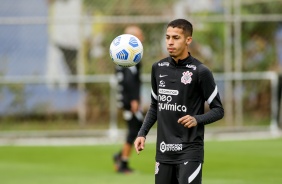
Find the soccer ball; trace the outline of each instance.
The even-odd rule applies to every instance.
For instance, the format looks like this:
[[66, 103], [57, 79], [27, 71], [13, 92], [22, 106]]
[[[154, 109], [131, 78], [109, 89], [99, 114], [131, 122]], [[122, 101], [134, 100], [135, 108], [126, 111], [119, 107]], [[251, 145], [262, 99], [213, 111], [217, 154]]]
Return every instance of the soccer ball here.
[[133, 66], [137, 64], [141, 61], [143, 54], [143, 46], [141, 42], [138, 38], [133, 35], [129, 34], [123, 34], [121, 35], [116, 37], [112, 42], [109, 50], [112, 61], [116, 64], [123, 67], [129, 67]]

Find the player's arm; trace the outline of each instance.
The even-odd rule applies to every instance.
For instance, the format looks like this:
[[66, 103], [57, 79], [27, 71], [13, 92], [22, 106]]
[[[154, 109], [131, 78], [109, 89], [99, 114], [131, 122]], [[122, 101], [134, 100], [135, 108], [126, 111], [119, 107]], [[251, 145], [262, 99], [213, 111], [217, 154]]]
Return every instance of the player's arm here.
[[145, 146], [145, 142], [146, 136], [151, 128], [155, 123], [157, 119], [157, 105], [152, 102], [149, 109], [146, 114], [144, 121], [139, 131], [136, 139], [134, 143], [135, 149], [138, 155], [142, 150], [143, 150]]
[[149, 109], [146, 114], [144, 121], [138, 133], [137, 138], [134, 143], [136, 151], [139, 155], [139, 152], [143, 150], [145, 145], [145, 140], [146, 136], [151, 128], [155, 123], [157, 120], [157, 85], [154, 73], [154, 64], [152, 68], [151, 81], [152, 88], [151, 93], [151, 104]]
[[179, 123], [185, 126], [183, 127], [191, 128], [198, 125], [199, 124], [207, 124], [212, 123], [220, 119], [224, 116], [224, 111], [220, 98], [217, 87], [214, 80], [213, 76], [210, 70], [204, 66], [200, 64], [199, 71], [199, 81], [202, 93], [202, 94], [207, 102], [208, 102], [210, 109], [207, 113], [199, 115], [192, 116], [190, 115], [186, 115], [178, 119], [178, 123]]
[[126, 83], [126, 89], [130, 91], [128, 94], [128, 97], [130, 101], [131, 110], [134, 114], [135, 113], [139, 110], [140, 86], [141, 85], [139, 80], [137, 68], [136, 66], [131, 66], [133, 67], [129, 68], [127, 75], [127, 79], [125, 79]]
[[206, 124], [212, 123], [218, 120], [223, 118], [224, 114], [224, 110], [222, 105], [217, 86], [215, 83], [213, 76], [210, 70], [206, 67], [202, 65], [200, 65], [199, 72], [199, 81], [202, 92], [203, 95], [208, 104], [210, 109], [207, 113], [200, 115], [195, 115], [194, 117], [198, 124], [200, 123], [205, 125]]

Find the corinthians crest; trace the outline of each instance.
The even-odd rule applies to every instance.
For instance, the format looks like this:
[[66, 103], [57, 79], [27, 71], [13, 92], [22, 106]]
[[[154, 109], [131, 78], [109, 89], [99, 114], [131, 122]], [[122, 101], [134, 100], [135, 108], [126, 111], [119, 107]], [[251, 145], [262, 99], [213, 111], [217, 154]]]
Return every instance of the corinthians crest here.
[[190, 77], [194, 74], [191, 72], [187, 71], [182, 73], [183, 75], [181, 78], [181, 82], [185, 84], [186, 86], [186, 84], [190, 84], [192, 80], [192, 77]]

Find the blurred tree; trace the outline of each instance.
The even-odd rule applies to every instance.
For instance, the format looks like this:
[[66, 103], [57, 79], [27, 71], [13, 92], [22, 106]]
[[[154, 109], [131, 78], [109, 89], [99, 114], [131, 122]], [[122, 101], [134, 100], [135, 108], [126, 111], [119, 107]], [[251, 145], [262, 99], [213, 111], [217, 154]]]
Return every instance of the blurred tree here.
[[112, 16], [119, 15], [161, 15], [165, 13], [166, 12], [167, 13], [165, 10], [169, 9], [175, 1], [176, 0], [153, 0], [155, 1], [147, 0], [122, 0], [124, 1], [116, 0], [107, 0], [109, 1], [101, 0], [84, 0], [85, 9], [88, 11], [94, 12], [99, 11], [99, 12], [103, 12], [103, 15], [108, 15]]
[[[278, 30], [279, 23], [275, 22], [268, 22], [254, 21], [252, 22], [244, 22], [242, 26], [242, 35], [243, 55], [244, 67], [244, 71], [266, 71], [273, 68], [277, 63], [277, 57], [275, 41], [275, 35]], [[281, 14], [282, 10], [282, 1], [275, 1], [267, 2], [269, 1], [257, 2], [254, 1], [253, 3], [244, 3], [241, 8], [242, 15], [252, 15], [261, 14], [259, 15], [268, 14]]]

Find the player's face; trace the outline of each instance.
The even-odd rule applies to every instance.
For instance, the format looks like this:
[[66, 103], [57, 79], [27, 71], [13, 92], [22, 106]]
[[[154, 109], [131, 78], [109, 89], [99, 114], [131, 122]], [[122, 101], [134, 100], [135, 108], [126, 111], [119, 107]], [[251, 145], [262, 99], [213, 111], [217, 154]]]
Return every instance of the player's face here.
[[166, 37], [166, 46], [170, 56], [176, 61], [180, 60], [178, 59], [183, 59], [187, 57], [188, 55], [188, 43], [189, 45], [192, 39], [191, 37], [186, 37], [184, 34], [182, 29], [175, 27], [176, 28], [170, 27], [167, 28]]

